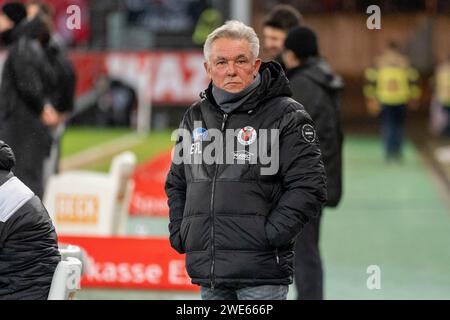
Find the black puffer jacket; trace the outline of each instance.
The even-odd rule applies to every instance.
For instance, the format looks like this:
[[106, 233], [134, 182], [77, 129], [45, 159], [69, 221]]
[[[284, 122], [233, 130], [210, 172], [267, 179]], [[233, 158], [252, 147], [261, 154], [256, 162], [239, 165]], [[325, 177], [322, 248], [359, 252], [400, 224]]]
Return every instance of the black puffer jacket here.
[[4, 299], [13, 300], [11, 299], [43, 300], [47, 299], [51, 283], [55, 269], [60, 259], [57, 243], [57, 237], [49, 215], [39, 199], [19, 180], [10, 171], [14, 164], [14, 156], [11, 149], [0, 140], [0, 300]]
[[[279, 64], [271, 62], [261, 66], [261, 84], [253, 95], [240, 107], [228, 115], [224, 114], [215, 103], [209, 88], [201, 101], [193, 105], [186, 113], [180, 126], [192, 133], [194, 129], [194, 121], [200, 121], [203, 129], [197, 130], [205, 139], [201, 139], [202, 149], [206, 152], [209, 142], [205, 140], [208, 134], [205, 130], [220, 129], [233, 129], [241, 135], [240, 140], [249, 142], [253, 141], [252, 128], [259, 135], [261, 129], [280, 129], [279, 167], [275, 174], [262, 175], [260, 170], [262, 166], [259, 156], [256, 164], [249, 164], [247, 159], [245, 164], [187, 164], [172, 164], [166, 183], [166, 189], [170, 211], [170, 240], [173, 247], [180, 253], [186, 252], [186, 268], [194, 284], [233, 288], [271, 284], [291, 284], [293, 275], [293, 246], [295, 239], [309, 219], [317, 214], [326, 200], [326, 179], [319, 146], [313, 130], [312, 121], [301, 105], [289, 97], [291, 93], [285, 76]], [[224, 150], [224, 160], [229, 152], [233, 159], [237, 150]], [[234, 149], [240, 143], [234, 134]], [[253, 158], [255, 154], [241, 153], [249, 157]], [[177, 147], [183, 142], [180, 136]], [[244, 127], [252, 127], [243, 132]]]
[[306, 110], [314, 121], [316, 130], [319, 138], [324, 162], [327, 174], [327, 189], [328, 197], [327, 206], [331, 207], [335, 207], [339, 204], [342, 194], [342, 157], [343, 135], [341, 126], [339, 94], [343, 89], [343, 81], [339, 76], [332, 72], [326, 61], [321, 58], [311, 58], [303, 65], [297, 68], [291, 69], [287, 73], [293, 93], [293, 98], [305, 106]]

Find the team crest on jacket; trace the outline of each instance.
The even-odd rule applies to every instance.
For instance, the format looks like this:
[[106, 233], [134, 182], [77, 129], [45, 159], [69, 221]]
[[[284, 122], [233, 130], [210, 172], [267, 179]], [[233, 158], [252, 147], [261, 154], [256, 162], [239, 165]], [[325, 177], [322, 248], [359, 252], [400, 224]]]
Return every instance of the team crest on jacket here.
[[208, 130], [204, 128], [196, 128], [193, 132], [193, 142], [197, 142], [206, 140], [208, 136]]
[[253, 144], [256, 140], [257, 136], [256, 130], [252, 127], [250, 126], [246, 126], [239, 131], [238, 136], [238, 141], [240, 144], [245, 146]]

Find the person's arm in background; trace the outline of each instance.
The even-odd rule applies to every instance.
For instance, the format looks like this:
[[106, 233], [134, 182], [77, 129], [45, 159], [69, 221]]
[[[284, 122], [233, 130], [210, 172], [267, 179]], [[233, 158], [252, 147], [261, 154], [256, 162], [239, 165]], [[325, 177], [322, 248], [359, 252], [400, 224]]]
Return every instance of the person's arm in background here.
[[381, 108], [377, 99], [376, 92], [377, 81], [378, 73], [375, 68], [367, 68], [365, 71], [365, 83], [363, 89], [363, 93], [366, 99], [366, 104], [369, 114], [373, 116], [377, 116], [380, 112]]
[[411, 67], [410, 66], [407, 71], [410, 90], [410, 100], [408, 104], [409, 107], [414, 110], [418, 109], [420, 106], [420, 101], [421, 93], [420, 82], [419, 84], [420, 77], [419, 72], [415, 69]]
[[267, 218], [266, 227], [266, 234], [270, 244], [277, 249], [293, 243], [298, 235], [311, 218], [316, 217], [327, 200], [326, 189], [326, 179], [325, 170], [321, 158], [320, 148], [316, 137], [310, 139], [308, 133], [314, 132], [312, 120], [300, 105], [293, 105], [292, 109], [281, 119], [280, 130], [280, 139], [279, 158], [280, 162], [279, 173], [282, 183], [282, 195], [277, 204]]
[[65, 122], [70, 116], [74, 110], [75, 95], [77, 78], [73, 65], [67, 57], [60, 53], [61, 56], [58, 57], [61, 68], [63, 72], [62, 76], [61, 85], [61, 93], [58, 110], [59, 115], [60, 119], [60, 123]]

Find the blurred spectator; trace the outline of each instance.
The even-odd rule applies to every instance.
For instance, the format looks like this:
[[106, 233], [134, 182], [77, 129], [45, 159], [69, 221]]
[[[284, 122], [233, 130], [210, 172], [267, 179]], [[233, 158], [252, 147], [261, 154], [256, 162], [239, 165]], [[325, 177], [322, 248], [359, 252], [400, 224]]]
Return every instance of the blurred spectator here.
[[364, 88], [364, 94], [367, 100], [367, 105], [370, 113], [375, 115], [381, 112], [382, 122], [382, 130], [385, 149], [386, 160], [401, 160], [405, 119], [407, 106], [413, 108], [417, 108], [421, 92], [418, 84], [419, 74], [415, 69], [411, 67], [408, 58], [401, 53], [395, 42], [390, 42], [388, 47], [383, 54], [376, 58], [375, 67], [369, 68], [365, 71], [366, 81]]
[[102, 84], [106, 90], [103, 93], [99, 98], [98, 102], [97, 119], [97, 124], [103, 126], [116, 126], [129, 127], [131, 124], [131, 118], [133, 110], [137, 108], [137, 100], [135, 91], [129, 86], [119, 80], [113, 79], [105, 78], [100, 81], [106, 81], [106, 83]]
[[211, 8], [207, 8], [209, 9], [204, 10], [200, 16], [197, 23], [193, 36], [193, 43], [197, 45], [202, 46], [206, 40], [207, 36], [215, 29], [222, 25], [223, 21], [222, 14], [217, 9]]
[[136, 112], [138, 101], [136, 91], [132, 87], [118, 79], [110, 78], [105, 72], [97, 78], [94, 88], [89, 95], [90, 97], [71, 120], [71, 124], [82, 125], [91, 125], [105, 127], [113, 127], [117, 126], [124, 127], [130, 127], [133, 123], [133, 118]]
[[447, 59], [437, 66], [435, 74], [435, 97], [440, 106], [447, 116], [447, 123], [445, 127], [442, 132], [443, 136], [450, 137], [450, 57], [447, 57]]
[[44, 189], [43, 182], [43, 163], [49, 153], [52, 141], [50, 129], [56, 126], [61, 120], [52, 103], [52, 91], [57, 85], [57, 80], [49, 63], [42, 45], [33, 28], [29, 28], [26, 19], [26, 9], [22, 4], [13, 2], [3, 6], [0, 15], [0, 31], [3, 42], [9, 46], [9, 54], [4, 65], [0, 90], [0, 138], [10, 145], [16, 151], [17, 164], [15, 170], [16, 176], [32, 189], [35, 194], [42, 198]]
[[[328, 195], [327, 206], [336, 207], [340, 202], [342, 191], [342, 153], [343, 135], [341, 127], [339, 93], [343, 88], [343, 82], [341, 77], [332, 72], [325, 60], [320, 57], [316, 34], [311, 29], [302, 26], [294, 28], [289, 32], [285, 42], [285, 49], [283, 56], [294, 99], [302, 104], [313, 120], [319, 140], [327, 176], [327, 191]], [[296, 250], [295, 281], [299, 299], [310, 300], [323, 300], [323, 273], [319, 247], [320, 224], [322, 213], [317, 216], [304, 229], [297, 239], [296, 244]]]
[[289, 5], [278, 5], [270, 12], [263, 24], [264, 49], [266, 50], [269, 60], [275, 60], [283, 65], [283, 62], [281, 56], [284, 48], [284, 44], [288, 31], [302, 23], [302, 17], [299, 11], [298, 11], [293, 7]]
[[76, 80], [74, 68], [66, 55], [65, 49], [61, 41], [53, 32], [53, 19], [51, 9], [43, 3], [34, 0], [27, 3], [27, 16], [28, 22], [27, 26], [30, 31], [35, 33], [35, 37], [41, 41], [47, 62], [55, 79], [54, 87], [50, 88], [50, 96], [51, 102], [59, 114], [60, 120], [58, 125], [51, 130], [53, 141], [50, 153], [46, 160], [44, 170], [44, 187], [48, 178], [59, 171], [60, 146], [60, 142], [66, 126], [65, 121], [73, 110]]
[[47, 212], [39, 198], [19, 179], [10, 171], [14, 167], [15, 157], [10, 147], [0, 140], [0, 267], [0, 300], [47, 300], [54, 272], [60, 259], [55, 229]]

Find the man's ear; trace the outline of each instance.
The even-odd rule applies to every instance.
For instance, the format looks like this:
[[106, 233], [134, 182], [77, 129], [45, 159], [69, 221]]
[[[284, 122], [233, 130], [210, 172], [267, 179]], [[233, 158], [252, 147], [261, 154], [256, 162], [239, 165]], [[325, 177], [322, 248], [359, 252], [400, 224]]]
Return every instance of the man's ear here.
[[261, 59], [257, 58], [255, 61], [254, 67], [255, 69], [255, 77], [259, 71], [260, 67], [261, 67], [262, 61]]
[[207, 61], [204, 62], [204, 67], [207, 74], [210, 80], [211, 80], [211, 74], [209, 65]]

